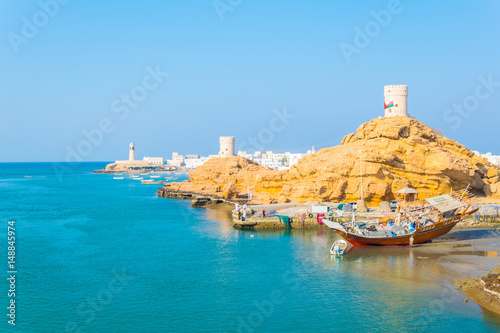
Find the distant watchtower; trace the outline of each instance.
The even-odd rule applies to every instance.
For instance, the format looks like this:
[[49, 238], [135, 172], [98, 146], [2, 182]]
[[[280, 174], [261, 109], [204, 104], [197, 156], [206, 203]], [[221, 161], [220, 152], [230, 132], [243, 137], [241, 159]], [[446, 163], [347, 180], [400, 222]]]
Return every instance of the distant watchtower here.
[[402, 116], [408, 117], [407, 107], [408, 85], [385, 85], [384, 88], [384, 101], [385, 117]]
[[135, 145], [134, 143], [130, 143], [129, 148], [129, 161], [135, 161]]
[[235, 137], [233, 136], [221, 136], [220, 139], [220, 146], [219, 157], [226, 157], [235, 156]]

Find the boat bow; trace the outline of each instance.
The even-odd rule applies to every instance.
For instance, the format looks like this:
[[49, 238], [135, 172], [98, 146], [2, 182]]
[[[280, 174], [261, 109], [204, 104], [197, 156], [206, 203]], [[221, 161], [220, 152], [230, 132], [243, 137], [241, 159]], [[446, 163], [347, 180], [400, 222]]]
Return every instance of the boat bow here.
[[323, 223], [327, 225], [330, 228], [334, 230], [337, 230], [347, 234], [347, 232], [343, 226], [340, 223], [328, 220], [329, 219], [322, 219]]

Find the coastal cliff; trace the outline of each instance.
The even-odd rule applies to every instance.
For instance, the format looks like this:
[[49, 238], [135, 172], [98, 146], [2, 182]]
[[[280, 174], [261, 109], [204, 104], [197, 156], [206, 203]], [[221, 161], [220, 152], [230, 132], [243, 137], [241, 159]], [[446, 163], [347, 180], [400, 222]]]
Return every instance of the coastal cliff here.
[[360, 162], [362, 177], [364, 200], [372, 205], [395, 198], [393, 193], [409, 185], [421, 192], [419, 197], [428, 197], [467, 187], [470, 182], [470, 190], [476, 194], [494, 198], [500, 198], [500, 168], [488, 162], [457, 142], [436, 134], [433, 129], [414, 119], [406, 117], [391, 117], [374, 119], [361, 125], [356, 132], [346, 135], [339, 146], [323, 149], [304, 157], [289, 170], [279, 171], [264, 167], [255, 162], [237, 156], [210, 160], [190, 173], [190, 180], [180, 183], [168, 183], [158, 192], [191, 192], [229, 199], [241, 197], [250, 188], [254, 202], [270, 203], [275, 202], [339, 201], [353, 201], [361, 198]]

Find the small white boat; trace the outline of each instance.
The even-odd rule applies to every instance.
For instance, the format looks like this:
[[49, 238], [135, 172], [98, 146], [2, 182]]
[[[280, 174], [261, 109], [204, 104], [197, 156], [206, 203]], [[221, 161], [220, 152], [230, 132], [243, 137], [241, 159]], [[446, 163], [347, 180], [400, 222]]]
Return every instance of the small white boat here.
[[344, 254], [346, 250], [348, 245], [346, 241], [341, 239], [334, 242], [331, 247], [330, 252], [333, 255], [342, 255]]
[[151, 179], [147, 180], [141, 180], [142, 183], [147, 184], [162, 184], [166, 183], [166, 181]]
[[124, 177], [112, 177], [115, 179], [124, 179]]
[[150, 178], [159, 178], [162, 176], [158, 175], [154, 175], [150, 176]]

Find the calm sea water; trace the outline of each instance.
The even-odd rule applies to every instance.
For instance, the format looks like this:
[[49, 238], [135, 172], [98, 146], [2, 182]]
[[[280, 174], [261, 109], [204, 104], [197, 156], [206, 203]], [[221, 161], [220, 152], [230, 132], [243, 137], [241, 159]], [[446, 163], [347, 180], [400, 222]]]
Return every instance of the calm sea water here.
[[112, 175], [92, 175], [92, 170], [103, 167], [105, 163], [76, 164], [56, 175], [51, 164], [0, 164], [0, 259], [3, 275], [7, 277], [7, 222], [14, 218], [17, 236], [16, 327], [7, 324], [8, 284], [4, 278], [0, 286], [1, 317], [0, 331], [39, 332], [357, 332], [419, 331], [444, 332], [456, 331], [479, 332], [499, 332], [500, 324], [496, 317], [483, 311], [476, 304], [463, 302], [465, 297], [450, 284], [458, 276], [445, 268], [443, 257], [418, 254], [418, 249], [398, 248], [357, 248], [342, 258], [331, 258], [328, 251], [336, 236], [330, 231], [249, 231], [233, 230], [227, 212], [190, 208], [190, 202], [157, 198], [157, 185], [146, 185], [131, 179], [115, 180]]

